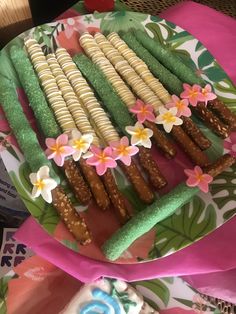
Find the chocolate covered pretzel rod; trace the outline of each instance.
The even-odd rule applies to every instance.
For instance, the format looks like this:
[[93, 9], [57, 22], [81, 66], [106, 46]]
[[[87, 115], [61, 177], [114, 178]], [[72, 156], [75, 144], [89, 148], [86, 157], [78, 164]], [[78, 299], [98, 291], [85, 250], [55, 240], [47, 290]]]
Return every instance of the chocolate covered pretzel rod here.
[[[136, 35], [129, 32], [122, 36], [122, 38], [127, 44], [137, 55], [140, 58], [147, 64], [150, 70], [153, 74], [155, 76], [159, 79], [168, 90], [170, 92], [179, 96], [183, 90], [182, 82], [176, 75], [171, 72], [160, 63], [158, 58], [156, 58], [150, 53], [153, 49], [149, 50], [150, 43], [146, 44], [138, 38], [140, 42], [136, 39]], [[204, 111], [200, 110], [195, 112], [208, 126], [213, 132], [222, 137], [223, 136], [217, 127], [216, 121], [218, 121], [220, 125], [220, 129], [223, 128], [223, 129], [228, 127], [221, 121], [216, 116], [212, 111], [205, 107]], [[151, 42], [154, 48], [156, 46], [156, 42], [152, 39], [148, 37]], [[185, 79], [182, 80], [185, 82]], [[191, 76], [193, 75], [191, 72]]]
[[[81, 35], [80, 39], [80, 43], [86, 53], [91, 59], [94, 63], [98, 65], [98, 66], [110, 82], [117, 93], [129, 109], [135, 105], [136, 99], [132, 92], [118, 74], [113, 66], [105, 56], [99, 47], [92, 35], [86, 32]], [[160, 131], [154, 123], [150, 123], [151, 127], [150, 127], [154, 133], [153, 137], [157, 145], [164, 153], [169, 158], [174, 157], [175, 153], [175, 149], [170, 140], [166, 137], [164, 133]]]
[[[76, 129], [76, 126], [69, 110], [68, 109], [59, 89], [55, 78], [52, 73], [50, 69], [46, 59], [39, 44], [33, 39], [28, 39], [25, 43], [32, 62], [41, 82], [41, 84], [47, 96], [48, 101], [52, 108], [55, 114], [57, 120], [64, 132], [69, 133], [74, 129]], [[110, 201], [102, 182], [97, 176], [95, 169], [91, 167], [91, 173], [93, 170], [93, 175], [90, 179], [96, 180], [96, 184], [99, 180], [100, 185], [94, 184], [88, 181], [90, 187], [96, 201], [99, 206], [103, 209], [109, 208]], [[64, 114], [67, 118], [65, 120]], [[86, 173], [83, 175], [88, 176]]]
[[[170, 192], [166, 194], [142, 211], [137, 214], [127, 223], [107, 240], [103, 246], [103, 251], [107, 259], [114, 261], [136, 240], [154, 227], [159, 222], [174, 214], [176, 210], [188, 202], [193, 196], [199, 192], [198, 187], [188, 187], [185, 183], [181, 183]], [[221, 157], [214, 163], [211, 166], [208, 173], [213, 176], [219, 174], [227, 168], [235, 163], [236, 159], [231, 156], [227, 155]]]
[[[169, 93], [159, 81], [158, 79], [153, 76], [148, 67], [135, 53], [119, 36], [118, 34], [113, 32], [107, 36], [108, 39], [113, 45], [122, 55], [126, 59], [130, 65], [136, 72], [161, 100], [163, 103], [165, 105], [171, 101], [171, 97]], [[211, 143], [194, 123], [190, 118], [181, 117], [183, 120], [183, 129], [200, 148], [204, 150], [210, 147]], [[133, 39], [131, 34], [125, 34], [132, 43]]]
[[[67, 77], [74, 89], [74, 90], [86, 109], [87, 109], [92, 118], [97, 122], [96, 125], [99, 131], [108, 143], [113, 139], [114, 141], [114, 136], [118, 141], [119, 136], [116, 130], [115, 130], [107, 116], [95, 97], [92, 90], [88, 85], [86, 81], [65, 49], [61, 48], [56, 50], [57, 59]], [[145, 202], [150, 203], [153, 199], [154, 196], [149, 187], [146, 183], [137, 167], [132, 160], [133, 167], [129, 167], [123, 164], [123, 170], [126, 169], [125, 172], [141, 199]], [[124, 129], [126, 124], [125, 120]]]
[[[0, 101], [7, 119], [27, 162], [32, 172], [36, 172], [40, 169], [46, 166], [48, 167], [50, 177], [54, 179], [59, 185], [60, 179], [53, 169], [50, 161], [46, 157], [42, 149], [41, 148], [35, 133], [31, 127], [23, 111], [18, 99], [16, 92], [16, 88], [13, 81], [3, 78], [0, 81]], [[60, 186], [56, 186], [52, 192], [52, 201], [56, 210], [59, 212], [62, 219], [65, 224], [77, 240], [82, 244], [86, 244], [91, 242], [91, 237], [83, 218], [79, 216]], [[70, 209], [70, 215], [67, 215], [66, 209]], [[42, 180], [40, 183], [42, 188], [45, 183]]]
[[[82, 133], [88, 133], [93, 134], [93, 144], [99, 146], [100, 144], [100, 140], [95, 133], [93, 128], [88, 119], [83, 106], [80, 102], [68, 80], [60, 66], [54, 54], [51, 54], [46, 57], [49, 65], [54, 76], [65, 100], [68, 107], [72, 115], [75, 120], [78, 127]], [[122, 223], [128, 220], [130, 216], [127, 210], [124, 197], [120, 192], [117, 186], [114, 178], [110, 170], [106, 170], [109, 172], [103, 175], [102, 179], [113, 205], [116, 210], [118, 216]], [[90, 171], [91, 166], [88, 166], [84, 160], [80, 160], [80, 165], [86, 175], [86, 179], [94, 185], [93, 190], [99, 191], [101, 187], [99, 183], [98, 176], [94, 176], [94, 170]], [[96, 119], [94, 122], [96, 123]]]
[[[126, 134], [126, 126], [133, 126], [134, 122], [127, 108], [113, 89], [101, 70], [94, 64], [84, 55], [81, 54], [74, 57], [75, 62], [83, 74], [94, 88], [102, 100], [108, 111], [109, 111], [117, 125], [124, 134]], [[145, 164], [145, 169], [146, 169], [151, 182], [158, 189], [164, 186], [156, 186], [155, 185], [157, 181], [155, 176], [160, 170], [154, 170], [154, 165], [156, 169], [158, 168], [157, 163], [153, 164], [147, 169]], [[149, 149], [146, 149], [150, 159], [152, 159], [151, 152], [150, 154]], [[117, 112], [122, 112], [122, 115], [117, 115]], [[166, 182], [164, 178], [159, 181], [162, 182]]]
[[[45, 96], [41, 89], [38, 79], [34, 71], [30, 62], [23, 49], [15, 46], [12, 46], [10, 50], [10, 56], [19, 78], [22, 85], [26, 93], [29, 100], [30, 105], [34, 113], [41, 130], [46, 138], [54, 138], [58, 137], [62, 133], [51, 110], [48, 106]], [[70, 159], [65, 161], [64, 168], [64, 172], [72, 189], [73, 189], [75, 196], [82, 204], [86, 204], [90, 201], [91, 197], [91, 193], [87, 184], [84, 180], [78, 168], [72, 159]]]
[[215, 99], [208, 102], [208, 106], [224, 123], [229, 126], [230, 130], [235, 130], [236, 128], [236, 114], [231, 111], [223, 102], [218, 99]]

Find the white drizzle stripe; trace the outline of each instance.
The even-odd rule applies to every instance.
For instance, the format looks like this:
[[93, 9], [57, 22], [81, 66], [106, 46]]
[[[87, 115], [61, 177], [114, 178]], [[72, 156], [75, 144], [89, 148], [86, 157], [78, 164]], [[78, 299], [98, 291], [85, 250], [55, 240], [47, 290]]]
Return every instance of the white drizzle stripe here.
[[48, 101], [52, 108], [59, 124], [63, 131], [63, 132], [70, 133], [72, 129], [76, 128], [74, 121], [67, 107], [59, 89], [58, 88], [56, 81], [50, 69], [46, 59], [41, 48], [35, 39], [29, 39], [25, 41], [25, 45], [34, 67], [37, 73], [42, 86], [47, 97]]
[[73, 61], [70, 56], [64, 48], [58, 48], [56, 52], [56, 56], [59, 63], [67, 78], [70, 82], [76, 94], [83, 105], [89, 113], [99, 132], [107, 143], [114, 141], [119, 141], [119, 135], [109, 119], [106, 113], [101, 106], [92, 91], [87, 82], [83, 77], [81, 73]]
[[78, 128], [82, 134], [89, 133], [93, 135], [93, 144], [99, 146], [99, 140], [94, 130], [91, 125], [85, 112], [82, 107], [80, 102], [69, 82], [59, 64], [54, 54], [50, 54], [46, 56], [47, 61], [52, 72], [61, 91], [67, 106]]
[[80, 39], [80, 43], [86, 53], [92, 60], [96, 64], [97, 64], [104, 74], [108, 79], [123, 101], [129, 108], [133, 107], [135, 105], [136, 99], [134, 95], [116, 71], [113, 66], [105, 56], [97, 44], [95, 40], [92, 35], [86, 32], [81, 35]]
[[160, 100], [154, 93], [146, 84], [143, 80], [134, 70], [118, 51], [118, 50], [114, 48], [110, 42], [108, 41], [104, 35], [100, 33], [95, 33], [94, 37], [98, 45], [103, 52], [107, 58], [113, 65], [117, 71], [130, 86], [140, 99], [144, 101], [145, 103], [153, 105], [155, 113], [158, 114], [159, 108], [164, 105]]
[[137, 56], [133, 50], [129, 48], [127, 44], [121, 39], [117, 33], [113, 32], [107, 36], [107, 38], [110, 42], [121, 54], [128, 62], [133, 68], [136, 72], [160, 99], [165, 104], [171, 101], [171, 98], [168, 92], [164, 87], [159, 81], [158, 79], [154, 77], [150, 71], [145, 63]]

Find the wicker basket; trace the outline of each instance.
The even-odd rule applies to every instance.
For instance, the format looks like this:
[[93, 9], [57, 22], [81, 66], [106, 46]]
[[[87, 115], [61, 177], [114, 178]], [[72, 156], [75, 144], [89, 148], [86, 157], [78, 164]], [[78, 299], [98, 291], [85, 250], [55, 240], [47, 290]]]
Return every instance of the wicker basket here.
[[[119, 0], [124, 3], [132, 9], [132, 10], [150, 14], [155, 15], [159, 14], [162, 11], [173, 5], [178, 3], [182, 1], [183, 0]], [[233, 17], [236, 18], [236, 0], [195, 0], [195, 2], [196, 2], [207, 5], [225, 14]]]

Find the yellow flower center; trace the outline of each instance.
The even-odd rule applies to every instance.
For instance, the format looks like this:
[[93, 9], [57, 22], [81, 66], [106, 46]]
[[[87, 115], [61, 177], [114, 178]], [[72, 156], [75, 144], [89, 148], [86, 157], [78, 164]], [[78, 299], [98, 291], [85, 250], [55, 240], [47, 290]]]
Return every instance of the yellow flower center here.
[[55, 145], [51, 147], [51, 150], [55, 152], [57, 153], [55, 154], [60, 154], [64, 152], [64, 147], [57, 144], [55, 144]]
[[204, 96], [206, 96], [208, 92], [205, 88], [202, 88], [202, 91], [201, 91]]
[[190, 97], [193, 98], [197, 96], [198, 95], [198, 91], [192, 89], [189, 93]]
[[139, 128], [140, 129], [136, 129], [136, 135], [140, 140], [144, 140], [147, 139], [148, 135], [147, 134], [147, 130]]
[[118, 147], [117, 148], [118, 153], [124, 156], [127, 156], [128, 155], [128, 151], [127, 146], [123, 145], [121, 145]]
[[148, 111], [145, 106], [142, 106], [141, 111], [141, 113], [146, 114]]
[[39, 189], [37, 190], [42, 190], [44, 188], [45, 184], [43, 180], [41, 179], [37, 180], [34, 184], [34, 186], [35, 186]]
[[184, 108], [184, 104], [183, 104], [182, 100], [180, 100], [176, 102], [176, 106], [178, 109], [179, 110], [183, 109]]
[[76, 139], [78, 140], [74, 140], [73, 143], [73, 148], [77, 149], [78, 150], [82, 149], [83, 147], [84, 149], [85, 144], [86, 144], [84, 140], [80, 139]]
[[196, 178], [200, 181], [202, 180], [203, 176], [202, 174], [197, 174]]
[[172, 123], [176, 121], [176, 117], [170, 112], [166, 112], [166, 113], [162, 115], [163, 120], [167, 123]]
[[104, 152], [101, 152], [100, 156], [99, 154], [99, 159], [101, 163], [104, 163], [110, 158], [106, 156]]

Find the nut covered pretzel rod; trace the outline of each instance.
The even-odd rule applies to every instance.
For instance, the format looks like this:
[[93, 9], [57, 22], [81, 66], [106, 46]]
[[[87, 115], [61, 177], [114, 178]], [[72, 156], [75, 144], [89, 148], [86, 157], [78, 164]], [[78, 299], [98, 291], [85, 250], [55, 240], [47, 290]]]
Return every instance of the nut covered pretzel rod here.
[[208, 106], [223, 122], [229, 126], [230, 130], [236, 130], [236, 114], [231, 111], [223, 102], [218, 99], [215, 99], [208, 102]]
[[[142, 211], [138, 213], [128, 222], [107, 240], [103, 246], [103, 251], [108, 260], [114, 261], [136, 240], [154, 227], [159, 222], [174, 214], [176, 210], [188, 202], [193, 196], [199, 192], [199, 187], [188, 187], [185, 183], [181, 183], [168, 193], [163, 196], [147, 207]], [[216, 176], [218, 175], [227, 168], [235, 163], [236, 159], [229, 155], [226, 155], [221, 157], [214, 163], [211, 166], [208, 173], [212, 176]]]
[[[21, 149], [32, 172], [37, 172], [41, 167], [46, 166], [49, 168], [50, 177], [54, 179], [59, 185], [60, 179], [53, 169], [51, 162], [46, 157], [39, 143], [36, 135], [29, 123], [23, 111], [18, 99], [16, 92], [16, 88], [13, 81], [3, 78], [0, 81], [0, 101], [7, 119]], [[77, 240], [82, 244], [87, 244], [91, 242], [91, 237], [83, 218], [78, 215], [75, 209], [67, 197], [63, 189], [58, 185], [52, 192], [52, 201], [55, 208], [60, 215], [64, 223]], [[71, 210], [68, 216], [67, 209]]]
[[194, 109], [195, 113], [196, 111], [198, 115], [206, 124], [213, 132], [223, 139], [228, 137], [229, 136], [230, 130], [229, 126], [225, 124], [216, 116], [205, 106], [205, 103], [198, 103], [198, 104]]
[[[88, 119], [84, 109], [68, 80], [60, 66], [54, 54], [48, 54], [46, 58], [53, 74], [60, 89], [67, 105], [75, 121], [77, 126], [82, 133], [91, 133], [93, 136], [93, 144], [98, 146], [100, 145], [100, 141], [95, 132]], [[107, 170], [107, 175], [104, 174], [102, 179], [114, 207], [117, 213], [119, 218], [123, 223], [128, 220], [130, 216], [126, 208], [125, 200], [123, 196], [120, 192], [117, 186], [114, 178], [110, 170]], [[86, 175], [85, 174], [86, 178], [89, 182], [97, 187], [93, 187], [93, 189], [98, 190], [99, 186], [98, 176], [94, 176], [94, 169], [90, 170], [92, 168], [87, 165], [85, 160], [81, 159], [80, 165]]]
[[[148, 67], [135, 53], [119, 36], [118, 34], [113, 32], [107, 36], [108, 39], [113, 45], [121, 54], [128, 62], [130, 65], [136, 72], [153, 91], [160, 99], [163, 103], [165, 105], [171, 101], [171, 97], [169, 93], [159, 81], [158, 79], [153, 76]], [[201, 131], [194, 123], [191, 118], [186, 118], [182, 117], [183, 121], [183, 129], [200, 148], [204, 150], [210, 147], [211, 143]], [[132, 36], [131, 39], [132, 42]]]
[[[29, 100], [30, 105], [34, 113], [41, 130], [46, 138], [54, 138], [58, 137], [62, 133], [51, 110], [48, 106], [47, 101], [44, 94], [41, 89], [38, 79], [34, 71], [30, 61], [26, 55], [23, 49], [15, 46], [12, 46], [10, 50], [10, 56], [21, 83], [26, 93]], [[64, 172], [72, 189], [73, 189], [75, 196], [82, 204], [87, 204], [90, 200], [92, 196], [88, 186], [80, 172], [80, 170], [76, 166], [73, 160], [71, 158], [66, 161], [64, 167]]]
[[[76, 126], [69, 110], [68, 109], [59, 89], [55, 78], [52, 73], [50, 68], [39, 44], [33, 39], [29, 39], [25, 41], [26, 48], [29, 54], [34, 67], [39, 77], [39, 79], [47, 97], [48, 101], [52, 108], [55, 114], [57, 120], [64, 132], [69, 133], [74, 129], [76, 129]], [[91, 171], [88, 173], [84, 173], [85, 177], [90, 177], [91, 180], [96, 180], [96, 184], [93, 184], [90, 180], [88, 183], [91, 189], [93, 195], [97, 203], [100, 208], [105, 209], [109, 207], [110, 203], [109, 198], [102, 182], [98, 176], [94, 168], [91, 167]], [[66, 123], [64, 123], [64, 115], [66, 115]], [[90, 175], [93, 170], [93, 176]], [[85, 171], [85, 168], [82, 169]], [[98, 185], [98, 181], [100, 184]]]
[[[84, 55], [81, 54], [74, 57], [74, 60], [78, 67], [96, 91], [114, 120], [121, 131], [126, 135], [126, 126], [133, 125], [134, 122], [126, 106], [125, 105], [116, 93], [105, 76], [104, 76], [103, 72]], [[166, 180], [161, 174], [159, 169], [156, 163], [149, 163], [149, 167], [147, 170], [147, 164], [145, 164], [145, 169], [146, 169], [151, 182], [155, 188], [159, 189], [166, 185]], [[153, 159], [149, 149], [145, 148], [146, 152], [145, 157], [151, 159]], [[157, 182], [156, 176], [158, 176], [161, 178], [157, 181], [161, 183], [159, 186], [155, 185]], [[117, 112], [122, 112], [122, 115], [117, 115]], [[139, 155], [143, 153], [144, 149], [139, 152]]]
[[[151, 54], [151, 50], [149, 48], [149, 44], [145, 45], [139, 38], [140, 42], [137, 39], [135, 34], [129, 32], [121, 36], [126, 43], [137, 55], [140, 58], [146, 63], [148, 67], [155, 77], [157, 77], [168, 90], [170, 92], [179, 96], [183, 90], [182, 82], [177, 76], [171, 72], [160, 63], [157, 58], [156, 58]], [[207, 108], [205, 108], [204, 112], [195, 111], [196, 114], [200, 116], [200, 117], [208, 126], [213, 132], [219, 135], [219, 131], [216, 127], [216, 124], [214, 122], [216, 119], [220, 122], [222, 127], [227, 127], [217, 117], [212, 111]], [[152, 39], [148, 37], [147, 41], [151, 41], [154, 48], [157, 43]], [[183, 82], [185, 82], [184, 78]]]
[[[99, 132], [106, 141], [107, 143], [114, 138], [114, 135], [119, 139], [118, 133], [113, 127], [110, 121], [102, 108], [95, 97], [92, 90], [90, 88], [68, 53], [65, 49], [61, 48], [56, 50], [57, 59], [67, 77], [74, 89], [74, 90], [81, 101], [94, 119], [91, 120], [91, 122], [99, 119], [99, 124], [96, 124]], [[134, 187], [140, 197], [144, 202], [149, 203], [153, 200], [154, 195], [153, 194], [136, 165], [132, 158], [132, 167], [130, 166], [123, 165], [123, 169]], [[124, 126], [124, 128], [126, 124], [126, 120]]]
[[[136, 99], [132, 92], [121, 78], [99, 47], [92, 35], [86, 32], [81, 35], [80, 40], [80, 44], [86, 53], [92, 60], [102, 71], [107, 78], [111, 83], [117, 93], [129, 109], [135, 105]], [[170, 158], [174, 157], [175, 153], [175, 148], [163, 132], [160, 131], [154, 123], [150, 123], [150, 128], [154, 131], [153, 137], [158, 147], [162, 150], [164, 154]]]
[[[136, 78], [137, 76], [139, 82], [141, 81], [144, 86], [147, 90], [149, 89], [143, 81], [131, 67], [128, 63], [114, 47], [110, 43], [105, 36], [100, 33], [96, 33], [94, 37], [100, 48], [104, 53], [105, 55], [110, 61], [121, 75], [126, 79], [128, 83], [130, 83], [135, 91], [136, 93], [137, 88], [132, 82], [133, 78], [132, 77]], [[177, 131], [180, 127], [178, 129], [174, 128], [172, 129], [171, 134], [179, 144], [183, 147], [185, 151], [194, 162], [201, 166], [206, 164], [207, 157], [183, 130], [178, 132]], [[152, 103], [155, 112], [158, 116], [159, 111], [159, 107]], [[184, 145], [182, 141], [184, 135], [185, 141], [185, 145]], [[194, 152], [198, 155], [193, 154], [192, 151], [194, 147]], [[185, 147], [186, 143], [189, 147]]]

